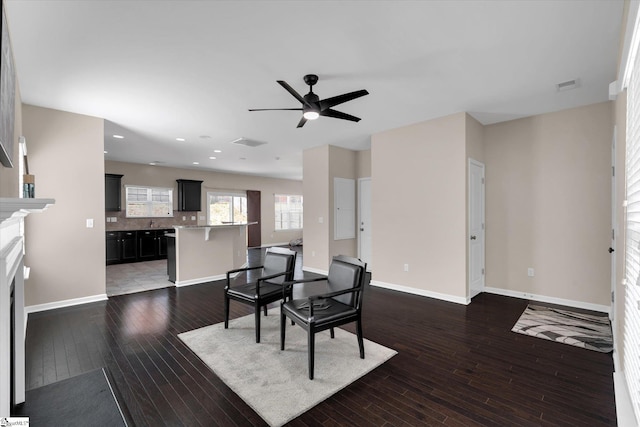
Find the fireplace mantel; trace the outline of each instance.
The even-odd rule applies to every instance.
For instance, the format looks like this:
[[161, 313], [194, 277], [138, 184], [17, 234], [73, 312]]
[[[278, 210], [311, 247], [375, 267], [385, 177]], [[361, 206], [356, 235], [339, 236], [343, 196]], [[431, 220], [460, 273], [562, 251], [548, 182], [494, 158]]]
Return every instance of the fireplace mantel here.
[[26, 216], [30, 213], [41, 212], [55, 203], [55, 199], [42, 199], [12, 198], [0, 198], [0, 223], [11, 218], [17, 218]]
[[[55, 199], [0, 198], [0, 350], [0, 397], [0, 417], [9, 417], [12, 405], [24, 402], [25, 398], [25, 347], [24, 288], [24, 229], [23, 224], [24, 218], [31, 213], [41, 212], [55, 203]], [[12, 313], [14, 317], [14, 333], [11, 332], [11, 317]], [[14, 311], [11, 310], [11, 296], [12, 286], [13, 291]], [[13, 348], [13, 375], [11, 371], [11, 348]], [[13, 346], [11, 339], [13, 335]]]

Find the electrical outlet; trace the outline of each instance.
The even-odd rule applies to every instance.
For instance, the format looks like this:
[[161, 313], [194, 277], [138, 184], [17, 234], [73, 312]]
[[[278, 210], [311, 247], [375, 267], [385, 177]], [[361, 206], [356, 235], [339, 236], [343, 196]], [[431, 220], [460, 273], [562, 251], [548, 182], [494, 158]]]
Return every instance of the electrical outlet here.
[[409, 271], [409, 264], [405, 263], [404, 266], [404, 271], [407, 272]]
[[324, 221], [323, 217], [319, 217], [318, 219], [318, 223], [323, 223]]
[[93, 228], [94, 224], [93, 219], [86, 219], [86, 227], [89, 228]]
[[186, 220], [186, 216], [182, 216], [182, 220], [185, 221]]
[[111, 222], [111, 217], [106, 217], [106, 222], [109, 223]]
[[530, 277], [534, 277], [534, 268], [528, 268], [527, 273], [529, 278]]
[[111, 222], [113, 223], [117, 222], [117, 217], [111, 217]]
[[316, 255], [315, 251], [312, 251], [311, 253], [312, 257], [315, 257]]
[[191, 220], [194, 221], [196, 220], [196, 216], [191, 216]]

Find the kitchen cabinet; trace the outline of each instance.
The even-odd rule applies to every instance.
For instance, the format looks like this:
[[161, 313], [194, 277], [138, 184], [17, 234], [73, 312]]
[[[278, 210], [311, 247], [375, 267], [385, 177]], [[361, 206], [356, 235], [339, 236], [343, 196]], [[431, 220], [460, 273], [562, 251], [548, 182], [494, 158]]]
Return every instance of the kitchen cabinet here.
[[178, 211], [201, 211], [201, 185], [203, 181], [179, 179], [177, 180], [178, 186]]
[[106, 263], [107, 265], [119, 263], [121, 262], [120, 232], [106, 232]]
[[173, 232], [173, 229], [161, 229], [157, 230], [142, 230], [120, 231], [112, 231], [106, 232], [106, 264], [128, 263], [133, 262], [147, 261], [167, 258], [167, 239], [165, 234]]
[[176, 242], [175, 235], [171, 235], [165, 237], [167, 244], [167, 268], [168, 280], [175, 283], [176, 279]]
[[136, 231], [121, 231], [120, 234], [120, 238], [121, 262], [135, 262], [137, 259], [137, 250]]
[[156, 231], [149, 230], [145, 231], [138, 231], [138, 261], [144, 261], [153, 260], [157, 258], [157, 252]]
[[105, 211], [121, 211], [121, 179], [124, 175], [112, 174], [105, 174]]

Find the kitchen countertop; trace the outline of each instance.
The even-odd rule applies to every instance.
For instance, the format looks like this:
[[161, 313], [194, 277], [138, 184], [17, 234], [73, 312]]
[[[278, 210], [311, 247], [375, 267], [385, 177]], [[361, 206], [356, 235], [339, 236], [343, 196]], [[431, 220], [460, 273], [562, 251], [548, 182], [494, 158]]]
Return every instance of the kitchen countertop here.
[[256, 224], [259, 222], [251, 222], [249, 223], [232, 223], [216, 225], [188, 225], [180, 226], [182, 225], [174, 226], [175, 229], [197, 229], [216, 228], [220, 228], [238, 226], [244, 226]]

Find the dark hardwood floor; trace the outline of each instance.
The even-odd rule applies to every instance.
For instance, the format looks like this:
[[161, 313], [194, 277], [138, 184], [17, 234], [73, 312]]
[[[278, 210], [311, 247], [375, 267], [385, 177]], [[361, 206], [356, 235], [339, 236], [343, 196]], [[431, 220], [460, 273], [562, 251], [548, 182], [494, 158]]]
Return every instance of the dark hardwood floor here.
[[[363, 329], [366, 338], [397, 350], [397, 355], [373, 371], [291, 422], [290, 426], [406, 426], [429, 425], [466, 426], [616, 426], [612, 356], [514, 333], [510, 330], [526, 306], [528, 301], [482, 293], [467, 306], [367, 286], [365, 291]], [[223, 321], [223, 281], [178, 288], [171, 288], [113, 297], [107, 301], [29, 315], [26, 346], [28, 390], [105, 366], [111, 374], [137, 426], [225, 426], [266, 425], [264, 421], [195, 356], [177, 337], [179, 333]], [[231, 303], [232, 318], [250, 314], [249, 306]], [[261, 262], [260, 250], [250, 250], [250, 263]]]

